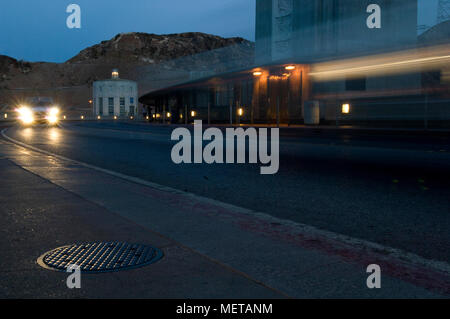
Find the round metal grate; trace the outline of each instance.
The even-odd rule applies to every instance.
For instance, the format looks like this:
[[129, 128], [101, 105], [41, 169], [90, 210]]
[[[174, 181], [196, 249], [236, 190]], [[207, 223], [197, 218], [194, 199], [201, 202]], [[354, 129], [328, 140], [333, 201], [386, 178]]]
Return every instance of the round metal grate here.
[[74, 265], [78, 265], [82, 273], [94, 273], [111, 272], [136, 268], [145, 266], [154, 263], [162, 258], [163, 254], [161, 250], [149, 246], [138, 244], [132, 244], [124, 242], [99, 242], [95, 243], [78, 244], [57, 248], [42, 255], [38, 260], [38, 264], [45, 268], [62, 271], [66, 271], [67, 267]]

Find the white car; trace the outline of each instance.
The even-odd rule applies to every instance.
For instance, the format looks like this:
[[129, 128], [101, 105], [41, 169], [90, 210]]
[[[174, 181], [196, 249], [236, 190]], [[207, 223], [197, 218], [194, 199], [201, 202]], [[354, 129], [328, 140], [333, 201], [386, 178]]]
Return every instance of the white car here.
[[60, 109], [53, 102], [52, 98], [42, 97], [34, 97], [32, 98], [28, 98], [25, 103], [17, 108], [18, 118], [22, 125], [31, 125], [35, 123], [55, 125], [59, 122], [59, 117]]

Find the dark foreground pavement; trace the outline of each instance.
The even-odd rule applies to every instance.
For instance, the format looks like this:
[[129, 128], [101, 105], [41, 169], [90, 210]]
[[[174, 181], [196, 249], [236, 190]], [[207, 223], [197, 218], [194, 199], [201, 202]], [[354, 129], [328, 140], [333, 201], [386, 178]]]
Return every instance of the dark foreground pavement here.
[[[18, 150], [14, 147], [0, 142], [0, 200], [1, 204], [0, 213], [1, 236], [0, 253], [0, 298], [180, 298], [224, 298], [228, 297], [245, 298], [257, 297], [262, 298], [281, 298], [282, 294], [240, 274], [235, 271], [169, 239], [139, 225], [25, 170], [10, 160], [7, 154], [11, 151], [26, 161], [28, 152]], [[46, 270], [37, 265], [36, 260], [40, 255], [51, 249], [73, 243], [111, 240], [142, 243], [161, 248], [166, 256], [153, 265], [130, 271], [82, 276], [82, 289], [67, 289], [66, 280], [68, 274]]]
[[[0, 246], [0, 298], [70, 298], [75, 297], [98, 298], [245, 298], [324, 297], [445, 297], [450, 295], [450, 278], [447, 264], [429, 262], [413, 255], [318, 231], [305, 225], [293, 223], [154, 184], [130, 180], [59, 158], [28, 150], [5, 141], [0, 141], [0, 219], [2, 240]], [[74, 243], [113, 240], [147, 244], [161, 248], [166, 256], [158, 262], [143, 268], [115, 273], [82, 275], [82, 289], [72, 291], [66, 287], [66, 274], [43, 269], [35, 262], [41, 254], [54, 248]], [[366, 287], [366, 266], [377, 262], [383, 270], [382, 289], [371, 290]]]

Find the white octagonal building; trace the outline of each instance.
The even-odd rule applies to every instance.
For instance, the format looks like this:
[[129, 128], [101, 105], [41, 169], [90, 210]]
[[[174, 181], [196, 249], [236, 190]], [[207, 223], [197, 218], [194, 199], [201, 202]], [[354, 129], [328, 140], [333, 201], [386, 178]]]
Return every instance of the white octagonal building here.
[[136, 82], [128, 80], [120, 79], [118, 70], [114, 69], [112, 72], [112, 76], [110, 80], [95, 81], [93, 84], [93, 110], [94, 116], [98, 117], [99, 116], [107, 118], [133, 118], [139, 115], [138, 112], [138, 86]]

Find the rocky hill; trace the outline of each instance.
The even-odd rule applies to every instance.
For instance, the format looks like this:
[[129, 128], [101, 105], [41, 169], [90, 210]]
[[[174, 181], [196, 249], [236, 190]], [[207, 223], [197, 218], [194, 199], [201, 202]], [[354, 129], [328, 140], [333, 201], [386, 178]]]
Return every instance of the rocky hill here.
[[78, 54], [64, 63], [47, 63], [43, 62], [35, 63], [21, 61], [5, 56], [0, 56], [0, 105], [9, 104], [26, 96], [51, 95], [63, 105], [67, 105], [75, 110], [84, 107], [90, 107], [86, 103], [90, 100], [92, 81], [109, 78], [112, 68], [119, 68], [121, 77], [137, 81], [141, 93], [185, 80], [189, 80], [192, 74], [206, 71], [221, 72], [250, 66], [254, 59], [254, 43], [241, 38], [222, 38], [217, 36], [201, 33], [188, 33], [164, 35], [160, 35], [141, 33], [126, 33], [117, 35], [113, 38], [83, 50]]
[[253, 49], [253, 43], [241, 38], [222, 38], [217, 36], [201, 33], [186, 33], [165, 35], [161, 35], [142, 33], [128, 33], [124, 34], [119, 34], [112, 39], [85, 49], [76, 56], [67, 61], [67, 63], [99, 63], [104, 64], [117, 63], [152, 64], [198, 54], [202, 52], [214, 50], [232, 46], [238, 46], [240, 52], [236, 52], [237, 54], [248, 55]]

